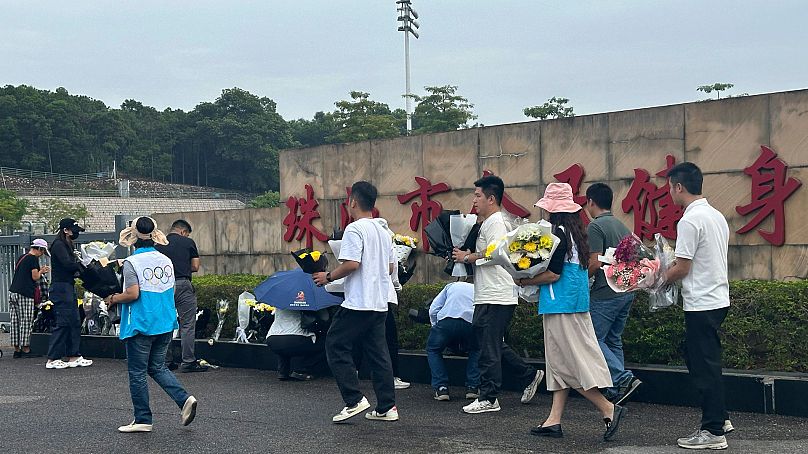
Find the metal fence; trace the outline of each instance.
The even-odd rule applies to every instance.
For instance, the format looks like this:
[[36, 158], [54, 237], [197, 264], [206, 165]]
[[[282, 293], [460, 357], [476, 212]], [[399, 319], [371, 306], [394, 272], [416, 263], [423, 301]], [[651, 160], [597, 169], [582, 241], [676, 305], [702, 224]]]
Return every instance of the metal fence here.
[[[252, 200], [250, 196], [242, 193], [232, 192], [206, 191], [175, 189], [156, 190], [152, 189], [131, 189], [126, 192], [125, 198], [161, 198], [184, 199], [207, 199], [236, 200], [246, 203]], [[124, 197], [121, 191], [117, 189], [107, 189], [55, 188], [16, 188], [12, 191], [21, 196], [56, 197]]]
[[74, 175], [53, 173], [22, 169], [4, 167], [0, 167], [0, 179], [4, 180], [5, 177], [17, 177], [41, 180], [53, 180], [74, 183], [84, 183], [93, 181], [109, 179], [112, 175], [108, 172], [103, 172], [88, 174], [84, 174]]
[[[8, 292], [14, 273], [16, 262], [27, 250], [34, 238], [44, 238], [50, 245], [57, 235], [52, 234], [46, 235], [32, 235], [28, 233], [18, 233], [20, 234], [0, 236], [0, 327], [5, 327], [10, 321]], [[83, 244], [95, 241], [112, 242], [118, 243], [119, 233], [132, 217], [119, 215], [116, 218], [116, 232], [104, 232], [82, 233], [76, 242], [76, 248]], [[50, 258], [44, 255], [40, 258], [41, 265], [50, 264]], [[120, 247], [118, 253], [119, 258], [124, 257]]]

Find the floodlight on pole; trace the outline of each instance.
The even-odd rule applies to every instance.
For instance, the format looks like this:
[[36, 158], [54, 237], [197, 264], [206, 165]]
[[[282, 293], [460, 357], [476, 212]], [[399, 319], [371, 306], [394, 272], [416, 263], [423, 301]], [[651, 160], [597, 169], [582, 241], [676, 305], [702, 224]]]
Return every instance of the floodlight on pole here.
[[414, 38], [418, 39], [419, 35], [417, 31], [420, 25], [416, 20], [419, 16], [417, 12], [412, 8], [411, 0], [396, 0], [398, 15], [397, 21], [400, 23], [397, 30], [403, 32], [405, 37], [405, 90], [406, 126], [408, 136], [412, 129], [411, 114], [411, 103], [410, 72], [409, 49], [409, 37], [411, 33]]

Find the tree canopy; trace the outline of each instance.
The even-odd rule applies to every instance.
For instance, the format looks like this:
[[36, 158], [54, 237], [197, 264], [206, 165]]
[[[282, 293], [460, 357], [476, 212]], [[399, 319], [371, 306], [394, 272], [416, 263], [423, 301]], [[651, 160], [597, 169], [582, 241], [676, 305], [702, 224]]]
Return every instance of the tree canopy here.
[[573, 107], [566, 105], [570, 102], [568, 98], [557, 97], [553, 97], [540, 106], [527, 107], [522, 111], [526, 116], [543, 120], [550, 119], [570, 117], [574, 116]]

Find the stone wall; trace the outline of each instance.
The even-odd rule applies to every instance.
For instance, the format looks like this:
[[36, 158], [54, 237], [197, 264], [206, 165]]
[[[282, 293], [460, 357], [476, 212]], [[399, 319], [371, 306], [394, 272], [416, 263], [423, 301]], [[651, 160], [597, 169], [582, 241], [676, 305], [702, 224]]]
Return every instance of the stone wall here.
[[[548, 183], [556, 180], [554, 175], [579, 162], [586, 170], [579, 194], [592, 182], [606, 182], [615, 190], [614, 211], [631, 229], [634, 216], [624, 213], [621, 205], [635, 177], [635, 169], [646, 169], [659, 187], [666, 182], [653, 174], [665, 168], [667, 155], [673, 156], [676, 162], [691, 161], [700, 166], [705, 174], [704, 192], [711, 204], [727, 217], [731, 231], [729, 259], [731, 278], [781, 279], [808, 274], [808, 187], [801, 187], [785, 203], [785, 246], [772, 246], [754, 230], [743, 235], [734, 233], [754, 217], [739, 215], [734, 207], [750, 203], [752, 180], [743, 170], [759, 157], [761, 144], [769, 146], [789, 165], [787, 175], [808, 183], [808, 90], [779, 93], [584, 116], [548, 121], [537, 121], [386, 140], [324, 146], [280, 152], [281, 198], [305, 196], [305, 184], [312, 185], [321, 216], [314, 225], [327, 234], [339, 221], [339, 204], [346, 199], [345, 188], [358, 180], [369, 180], [379, 188], [377, 207], [395, 231], [421, 237], [409, 228], [410, 203], [401, 204], [395, 196], [416, 190], [415, 176], [424, 176], [434, 183], [447, 182], [453, 190], [433, 197], [448, 209], [470, 210], [473, 182], [487, 169], [504, 178], [509, 194], [538, 220], [538, 210], [532, 206]], [[291, 265], [287, 252], [301, 244], [282, 242], [282, 220], [289, 210], [284, 207], [268, 210], [246, 210], [195, 214], [211, 232], [206, 233], [195, 227], [194, 236], [205, 236], [206, 272], [269, 272]], [[416, 279], [424, 282], [443, 278], [441, 261], [431, 257], [420, 260]], [[771, 230], [773, 221], [771, 216], [757, 228]], [[315, 248], [328, 248], [315, 240]]]

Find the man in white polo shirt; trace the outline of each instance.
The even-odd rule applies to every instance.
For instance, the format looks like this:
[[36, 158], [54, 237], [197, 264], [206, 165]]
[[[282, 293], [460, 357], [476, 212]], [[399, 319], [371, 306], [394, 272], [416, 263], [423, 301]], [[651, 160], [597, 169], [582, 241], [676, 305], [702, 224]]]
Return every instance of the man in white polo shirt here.
[[[513, 279], [505, 269], [498, 265], [483, 265], [476, 268], [474, 274], [474, 308], [472, 326], [480, 353], [478, 363], [481, 379], [478, 399], [463, 407], [464, 412], [470, 414], [499, 411], [498, 395], [502, 384], [502, 366], [505, 362], [524, 388], [521, 403], [529, 403], [535, 395], [538, 385], [544, 376], [544, 372], [526, 364], [504, 341], [506, 330], [512, 318], [518, 299]], [[455, 248], [452, 256], [457, 262], [472, 263], [483, 257], [487, 246], [502, 238], [508, 230], [501, 212], [501, 204], [504, 193], [504, 182], [498, 177], [493, 175], [484, 177], [476, 181], [473, 203], [479, 218], [483, 219], [476, 244], [476, 253]]]
[[687, 437], [678, 439], [678, 446], [689, 449], [723, 449], [727, 447], [725, 433], [734, 430], [727, 415], [721, 364], [722, 352], [719, 331], [730, 307], [727, 258], [729, 231], [728, 225], [723, 215], [709, 204], [702, 194], [703, 175], [695, 163], [683, 162], [668, 171], [667, 175], [670, 181], [670, 193], [675, 203], [685, 207], [684, 215], [678, 223], [674, 265], [667, 271], [666, 282], [681, 281], [686, 325], [686, 362], [691, 378], [701, 395], [702, 418], [700, 428]]

